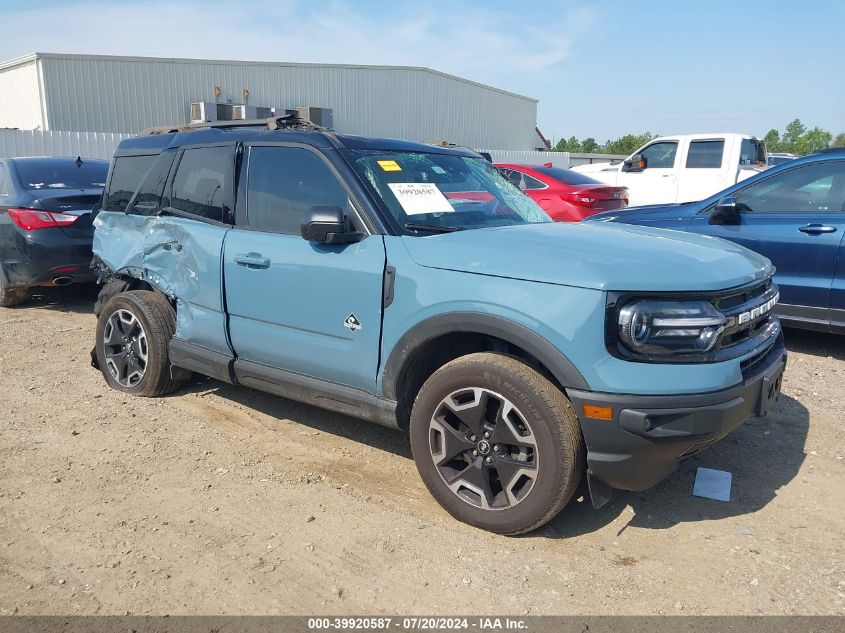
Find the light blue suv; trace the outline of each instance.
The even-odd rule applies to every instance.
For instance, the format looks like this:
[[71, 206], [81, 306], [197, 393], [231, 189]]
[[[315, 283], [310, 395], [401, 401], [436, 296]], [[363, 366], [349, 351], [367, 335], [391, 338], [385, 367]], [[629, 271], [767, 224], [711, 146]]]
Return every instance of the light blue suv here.
[[769, 261], [740, 246], [712, 238], [623, 225], [555, 223], [480, 156], [468, 150], [334, 134], [293, 118], [154, 131], [120, 143], [95, 224], [95, 267], [104, 285], [95, 309], [98, 319], [93, 360], [111, 387], [138, 396], [162, 396], [194, 372], [409, 431], [414, 460], [430, 492], [455, 518], [496, 533], [519, 534], [544, 525], [568, 503], [585, 477], [595, 506], [606, 502], [612, 488], [644, 490], [674, 471], [679, 461], [716, 441], [754, 414], [763, 414], [777, 397], [786, 358], [780, 326], [773, 311], [778, 295]]

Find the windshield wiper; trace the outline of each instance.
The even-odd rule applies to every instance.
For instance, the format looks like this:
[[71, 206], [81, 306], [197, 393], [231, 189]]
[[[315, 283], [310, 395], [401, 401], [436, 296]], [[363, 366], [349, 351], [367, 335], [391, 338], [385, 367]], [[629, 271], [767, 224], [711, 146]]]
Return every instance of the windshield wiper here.
[[432, 225], [413, 223], [407, 223], [403, 225], [406, 230], [427, 231], [441, 233], [445, 233], [454, 232], [460, 230], [458, 227], [453, 227]]

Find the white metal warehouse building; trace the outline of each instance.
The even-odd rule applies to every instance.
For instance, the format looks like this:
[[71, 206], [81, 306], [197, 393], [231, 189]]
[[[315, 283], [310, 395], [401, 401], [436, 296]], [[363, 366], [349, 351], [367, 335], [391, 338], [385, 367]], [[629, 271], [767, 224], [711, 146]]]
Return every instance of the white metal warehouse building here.
[[0, 64], [0, 127], [47, 131], [133, 133], [155, 126], [188, 123], [192, 102], [229, 103], [292, 109], [307, 106], [333, 109], [333, 128], [342, 133], [392, 137], [424, 142], [447, 141], [475, 148], [530, 150], [543, 146], [536, 130], [537, 100], [426, 68], [200, 60], [35, 53]]

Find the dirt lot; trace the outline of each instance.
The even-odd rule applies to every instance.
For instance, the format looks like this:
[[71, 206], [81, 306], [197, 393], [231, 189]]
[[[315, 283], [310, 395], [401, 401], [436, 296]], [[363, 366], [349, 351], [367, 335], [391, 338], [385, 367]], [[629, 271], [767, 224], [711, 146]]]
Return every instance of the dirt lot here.
[[[687, 462], [672, 478], [645, 494], [618, 493], [613, 503], [596, 512], [585, 502], [573, 504], [543, 530], [523, 538], [497, 537], [455, 522], [438, 507], [419, 482], [404, 434], [211, 380], [197, 380], [173, 396], [158, 400], [132, 399], [110, 390], [87, 361], [93, 333], [92, 292], [67, 289], [47, 294], [26, 307], [0, 310], [0, 613], [42, 614], [345, 613], [649, 614], [845, 614], [845, 337], [788, 331], [791, 356], [781, 403], [764, 419], [754, 419], [719, 444]], [[725, 503], [690, 496], [697, 466], [733, 471], [733, 501]]]

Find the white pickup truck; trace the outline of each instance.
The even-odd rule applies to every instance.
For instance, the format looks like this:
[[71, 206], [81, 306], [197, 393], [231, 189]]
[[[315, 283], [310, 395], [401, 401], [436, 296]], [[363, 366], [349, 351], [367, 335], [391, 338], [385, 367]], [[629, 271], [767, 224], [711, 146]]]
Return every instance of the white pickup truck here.
[[630, 206], [697, 201], [707, 197], [766, 168], [767, 162], [765, 143], [749, 135], [729, 133], [667, 136], [653, 139], [622, 162], [616, 163], [597, 163], [575, 167], [574, 170], [611, 185], [628, 187]]

